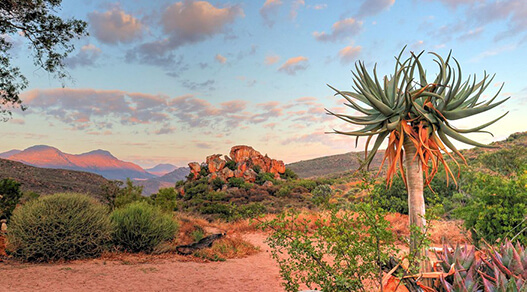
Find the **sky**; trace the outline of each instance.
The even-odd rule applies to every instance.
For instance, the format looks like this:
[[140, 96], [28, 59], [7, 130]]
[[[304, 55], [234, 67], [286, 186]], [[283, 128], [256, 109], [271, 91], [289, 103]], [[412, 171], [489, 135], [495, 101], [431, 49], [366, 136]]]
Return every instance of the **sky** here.
[[[469, 137], [484, 143], [503, 139], [512, 133], [527, 130], [527, 80], [525, 72], [527, 63], [527, 3], [523, 0], [344, 0], [324, 1], [294, 0], [238, 1], [157, 1], [135, 0], [118, 2], [102, 0], [67, 0], [57, 12], [61, 17], [82, 19], [88, 23], [89, 36], [74, 41], [76, 49], [65, 61], [71, 77], [65, 84], [33, 66], [30, 50], [21, 38], [13, 37], [13, 63], [19, 66], [29, 81], [29, 87], [20, 95], [28, 110], [14, 109], [12, 119], [0, 125], [0, 152], [43, 144], [56, 147], [65, 152], [76, 154], [98, 149], [108, 150], [120, 159], [134, 162], [144, 167], [166, 162], [185, 167], [189, 161], [204, 161], [206, 156], [216, 153], [227, 154], [233, 145], [249, 145], [273, 158], [291, 162], [329, 155], [362, 150], [364, 140], [355, 148], [355, 138], [325, 133], [337, 129], [355, 129], [334, 117], [325, 114], [325, 108], [341, 113], [351, 114], [326, 83], [342, 90], [351, 90], [354, 63], [362, 60], [371, 71], [376, 63], [379, 77], [393, 73], [394, 58], [406, 44], [405, 56], [422, 50], [446, 56], [450, 50], [462, 66], [464, 79], [473, 73], [480, 79], [485, 72], [497, 75], [485, 94], [492, 96], [505, 83], [499, 99], [513, 96], [506, 103], [486, 113], [455, 123], [458, 127], [479, 125], [508, 111], [508, 115], [488, 129], [495, 135], [478, 134]], [[432, 56], [427, 53], [423, 58], [429, 75], [436, 75]]]

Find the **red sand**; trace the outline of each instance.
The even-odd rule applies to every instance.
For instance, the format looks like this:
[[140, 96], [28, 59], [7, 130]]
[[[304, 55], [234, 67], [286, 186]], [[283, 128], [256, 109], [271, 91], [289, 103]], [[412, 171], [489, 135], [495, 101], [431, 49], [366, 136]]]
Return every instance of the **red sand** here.
[[260, 247], [262, 252], [242, 259], [230, 259], [224, 262], [199, 263], [195, 262], [183, 262], [176, 259], [158, 259], [150, 260], [146, 263], [132, 263], [127, 261], [98, 259], [58, 264], [9, 264], [0, 262], [0, 291], [110, 291], [114, 292], [121, 291], [250, 291], [266, 292], [284, 291], [280, 284], [279, 270], [275, 261], [271, 258], [267, 247], [263, 242], [266, 236], [260, 233], [246, 234], [247, 240]]

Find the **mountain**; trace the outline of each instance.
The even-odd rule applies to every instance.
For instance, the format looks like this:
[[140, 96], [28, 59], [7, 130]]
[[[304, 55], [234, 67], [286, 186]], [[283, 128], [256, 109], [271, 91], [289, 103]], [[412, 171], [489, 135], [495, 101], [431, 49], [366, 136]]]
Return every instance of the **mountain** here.
[[62, 192], [72, 192], [85, 193], [97, 196], [101, 193], [102, 189], [101, 187], [108, 182], [105, 178], [99, 175], [91, 173], [70, 170], [60, 169], [40, 168], [31, 166], [18, 162], [4, 159], [0, 159], [0, 179], [10, 178], [22, 183], [21, 187], [23, 191], [28, 191], [35, 192], [39, 194], [50, 194]]
[[14, 149], [9, 151], [1, 153], [0, 154], [0, 158], [2, 158], [6, 159], [11, 156], [13, 155], [21, 152], [21, 150], [18, 150]]
[[171, 172], [159, 177], [146, 180], [138, 180], [134, 181], [134, 184], [143, 186], [143, 195], [149, 195], [159, 192], [157, 191], [161, 188], [174, 187], [175, 183], [180, 180], [185, 180], [190, 171], [189, 167], [179, 167]]
[[76, 155], [65, 153], [54, 147], [43, 145], [36, 145], [19, 152], [15, 152], [5, 158], [33, 166], [45, 168], [56, 168], [90, 172], [98, 174], [108, 179], [123, 180], [127, 178], [136, 179], [146, 179], [156, 177], [134, 163], [122, 161], [113, 156], [110, 152], [103, 150], [98, 150]]
[[177, 168], [177, 166], [170, 164], [159, 164], [154, 167], [146, 169], [144, 169], [148, 172], [157, 176], [162, 176], [169, 173], [173, 171]]

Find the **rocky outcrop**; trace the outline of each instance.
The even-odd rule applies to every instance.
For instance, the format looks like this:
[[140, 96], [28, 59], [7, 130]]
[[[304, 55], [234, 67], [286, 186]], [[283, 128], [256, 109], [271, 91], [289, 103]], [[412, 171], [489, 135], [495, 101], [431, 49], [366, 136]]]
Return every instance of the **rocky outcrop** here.
[[190, 169], [190, 173], [194, 174], [193, 175], [192, 177], [196, 178], [198, 177], [201, 170], [201, 167], [199, 163], [195, 162], [192, 162], [188, 164]]
[[225, 165], [226, 161], [221, 158], [222, 155], [220, 154], [217, 154], [209, 156], [206, 159], [206, 163], [208, 167], [209, 172], [214, 173], [219, 171], [223, 169]]
[[[223, 159], [221, 154], [216, 154], [208, 156], [205, 164], [208, 170], [207, 175], [210, 181], [216, 178], [220, 178], [225, 181], [233, 177], [243, 178], [246, 182], [254, 182], [257, 176], [257, 172], [264, 172], [273, 173], [275, 178], [279, 179], [281, 174], [285, 172], [285, 166], [283, 161], [269, 158], [267, 155], [263, 155], [251, 147], [243, 145], [231, 147], [229, 156], [225, 155]], [[199, 179], [201, 176], [200, 172], [204, 166], [202, 168], [199, 163], [195, 162], [189, 163], [190, 170], [193, 175], [189, 176], [194, 180]], [[231, 169], [234, 161], [235, 166], [234, 170]]]

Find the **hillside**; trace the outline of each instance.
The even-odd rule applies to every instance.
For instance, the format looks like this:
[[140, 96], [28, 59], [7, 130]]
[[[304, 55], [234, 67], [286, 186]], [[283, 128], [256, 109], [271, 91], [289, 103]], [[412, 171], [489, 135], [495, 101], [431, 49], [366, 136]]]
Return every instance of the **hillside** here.
[[188, 167], [180, 167], [160, 177], [144, 180], [135, 180], [134, 184], [138, 185], [143, 186], [143, 195], [150, 195], [155, 193], [161, 188], [174, 187], [175, 183], [180, 180], [185, 180], [190, 171]]
[[[350, 171], [354, 171], [359, 168], [360, 163], [357, 157], [364, 158], [364, 152], [350, 152], [344, 154], [334, 155], [296, 162], [286, 165], [286, 167], [291, 169], [302, 178], [307, 178], [331, 175], [339, 174]], [[521, 149], [527, 149], [527, 132], [511, 134], [506, 140], [494, 142], [490, 145], [497, 146], [497, 148], [481, 148], [477, 147], [460, 151], [466, 157], [468, 164], [478, 164], [482, 162], [476, 162], [481, 155], [488, 153], [493, 153], [497, 151], [516, 149], [516, 152], [521, 152]], [[378, 152], [370, 167], [371, 170], [377, 170], [382, 160], [384, 154], [384, 150]], [[482, 167], [489, 167], [483, 164]]]
[[[302, 178], [309, 178], [341, 173], [357, 170], [360, 166], [359, 158], [364, 160], [364, 151], [359, 152], [350, 152], [342, 154], [320, 157], [318, 158], [291, 163], [286, 165], [286, 167], [292, 170]], [[383, 150], [377, 153], [371, 164], [370, 169], [375, 170], [380, 166], [384, 152]]]
[[155, 175], [149, 173], [134, 163], [122, 161], [113, 156], [110, 152], [103, 150], [96, 150], [77, 155], [65, 153], [56, 148], [44, 145], [36, 145], [28, 148], [22, 151], [9, 151], [1, 154], [7, 159], [24, 163], [28, 165], [45, 168], [52, 168], [73, 170], [90, 172], [98, 174], [108, 179], [125, 180], [126, 178], [141, 179], [153, 178]]
[[31, 191], [40, 194], [50, 194], [60, 192], [72, 192], [87, 193], [98, 196], [101, 192], [101, 186], [107, 183], [106, 179], [99, 175], [91, 173], [60, 169], [56, 169], [40, 168], [26, 165], [22, 163], [4, 159], [0, 159], [0, 179], [9, 178], [13, 179], [21, 183], [22, 191]]

